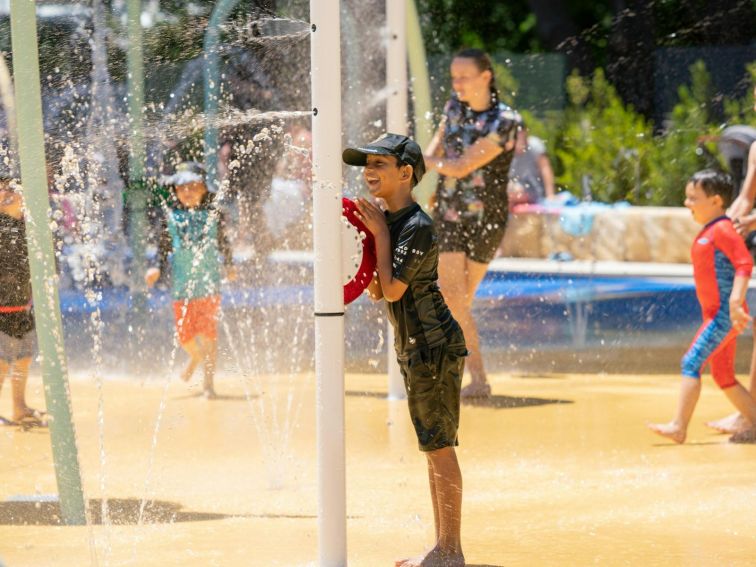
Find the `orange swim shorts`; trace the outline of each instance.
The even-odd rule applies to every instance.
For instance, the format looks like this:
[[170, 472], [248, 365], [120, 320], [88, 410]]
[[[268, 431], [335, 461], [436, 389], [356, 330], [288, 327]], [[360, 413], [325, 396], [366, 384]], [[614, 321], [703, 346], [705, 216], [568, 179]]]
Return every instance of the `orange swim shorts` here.
[[219, 295], [180, 300], [173, 302], [176, 327], [180, 343], [185, 344], [198, 335], [202, 335], [213, 340], [217, 339], [217, 329], [218, 315], [221, 299]]

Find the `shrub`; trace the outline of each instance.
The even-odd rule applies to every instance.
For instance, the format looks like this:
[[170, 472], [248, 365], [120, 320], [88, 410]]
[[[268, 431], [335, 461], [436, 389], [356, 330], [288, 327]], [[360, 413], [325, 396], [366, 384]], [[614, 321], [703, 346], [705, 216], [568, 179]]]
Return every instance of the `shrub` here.
[[[545, 115], [537, 118], [524, 111], [531, 132], [547, 141], [559, 186], [582, 198], [584, 180], [589, 180], [594, 199], [606, 202], [625, 200], [637, 205], [680, 206], [683, 199], [685, 181], [694, 171], [707, 167], [723, 167], [718, 160], [715, 139], [723, 127], [732, 124], [748, 124], [754, 122], [752, 87], [742, 99], [723, 101], [726, 124], [716, 124], [710, 107], [713, 99], [710, 76], [703, 62], [699, 61], [690, 66], [691, 83], [678, 88], [678, 101], [659, 132], [654, 135], [652, 125], [629, 105], [624, 105], [600, 68], [590, 79], [573, 72], [566, 81], [569, 104], [564, 112]], [[749, 84], [756, 84], [756, 62], [747, 67]]]
[[573, 73], [567, 80], [567, 91], [569, 102], [554, 141], [555, 145], [552, 155], [556, 160], [557, 184], [580, 196], [585, 183], [590, 185], [593, 198], [605, 202], [613, 202], [621, 200], [639, 201], [639, 195], [646, 192], [647, 155], [651, 147], [652, 130], [650, 124], [630, 106], [625, 106], [605, 76], [603, 70], [598, 69], [590, 80]]
[[651, 156], [648, 174], [652, 192], [649, 197], [649, 204], [678, 206], [683, 202], [685, 183], [692, 173], [707, 166], [719, 166], [718, 162], [713, 161], [698, 149], [699, 143], [706, 146], [711, 155], [717, 154], [713, 142], [699, 142], [707, 137], [716, 133], [717, 127], [711, 125], [711, 85], [710, 76], [703, 62], [699, 61], [690, 66], [691, 86], [683, 85], [678, 88], [678, 101], [665, 123], [662, 133], [656, 137], [655, 149]]

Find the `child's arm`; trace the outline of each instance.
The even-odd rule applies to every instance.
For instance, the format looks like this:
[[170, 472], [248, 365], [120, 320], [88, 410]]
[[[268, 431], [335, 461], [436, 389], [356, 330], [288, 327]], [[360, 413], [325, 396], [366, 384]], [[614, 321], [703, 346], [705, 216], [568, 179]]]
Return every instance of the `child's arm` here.
[[735, 274], [732, 291], [729, 300], [730, 315], [734, 330], [740, 331], [745, 329], [751, 319], [744, 307], [748, 284], [753, 267], [753, 260], [742, 239], [729, 223], [721, 222], [715, 233], [715, 246], [723, 252], [733, 265], [735, 269]]
[[731, 294], [729, 302], [730, 316], [733, 327], [737, 332], [743, 332], [751, 320], [751, 318], [744, 308], [745, 299], [748, 286], [749, 276], [737, 275], [734, 280]]
[[356, 202], [359, 211], [357, 215], [371, 232], [374, 236], [376, 245], [377, 265], [377, 277], [383, 297], [388, 301], [393, 302], [399, 300], [407, 289], [408, 285], [393, 276], [392, 261], [392, 255], [389, 232], [383, 213], [376, 206], [364, 199], [360, 198]]
[[383, 298], [383, 293], [380, 282], [379, 277], [376, 271], [368, 287], [368, 295], [372, 300], [377, 301]]
[[[149, 268], [145, 274], [145, 281], [150, 288], [158, 281], [168, 262], [168, 257], [172, 250], [172, 244], [165, 217], [163, 216], [160, 223], [160, 227], [158, 247], [158, 266]], [[166, 212], [165, 214], [170, 214]]]

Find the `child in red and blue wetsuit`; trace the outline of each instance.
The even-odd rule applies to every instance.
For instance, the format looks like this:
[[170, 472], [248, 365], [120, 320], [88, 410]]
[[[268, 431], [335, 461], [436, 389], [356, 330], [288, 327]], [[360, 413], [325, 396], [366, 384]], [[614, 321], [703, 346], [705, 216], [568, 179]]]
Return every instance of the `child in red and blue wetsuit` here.
[[756, 422], [756, 402], [735, 378], [734, 364], [737, 335], [743, 331], [751, 320], [745, 302], [746, 291], [754, 262], [742, 239], [735, 230], [731, 221], [725, 214], [733, 195], [732, 181], [726, 174], [710, 170], [703, 170], [693, 175], [688, 182], [685, 191], [685, 206], [691, 210], [694, 220], [704, 226], [693, 243], [691, 252], [697, 296], [702, 310], [703, 322], [682, 361], [682, 381], [677, 415], [673, 421], [663, 424], [648, 424], [651, 430], [678, 443], [685, 442], [688, 425], [701, 392], [700, 373], [708, 362], [715, 381], [733, 404], [748, 421], [747, 429], [730, 439], [737, 442], [751, 436]]

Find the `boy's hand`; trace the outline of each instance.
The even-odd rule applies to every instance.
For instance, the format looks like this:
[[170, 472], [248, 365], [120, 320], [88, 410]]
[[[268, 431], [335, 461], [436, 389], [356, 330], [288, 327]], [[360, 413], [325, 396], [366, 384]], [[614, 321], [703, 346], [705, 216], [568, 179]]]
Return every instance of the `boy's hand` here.
[[145, 275], [145, 281], [148, 287], [152, 287], [156, 283], [159, 278], [161, 273], [158, 268], [149, 268]]
[[733, 328], [736, 332], [740, 333], [744, 331], [752, 319], [744, 309], [742, 304], [730, 304], [730, 316]]
[[356, 205], [358, 209], [356, 216], [361, 220], [374, 236], [378, 236], [383, 231], [387, 231], [387, 226], [384, 214], [377, 206], [363, 198], [358, 198], [356, 201]]
[[226, 274], [225, 276], [227, 281], [232, 282], [236, 280], [237, 278], [237, 272], [235, 266], [229, 266], [226, 270]]

